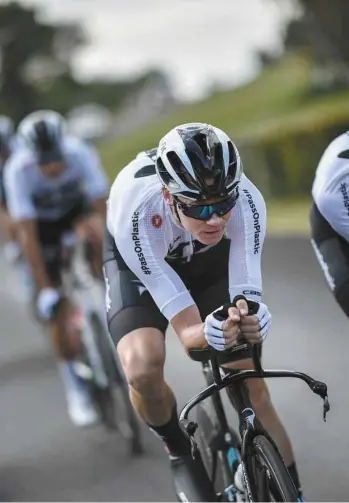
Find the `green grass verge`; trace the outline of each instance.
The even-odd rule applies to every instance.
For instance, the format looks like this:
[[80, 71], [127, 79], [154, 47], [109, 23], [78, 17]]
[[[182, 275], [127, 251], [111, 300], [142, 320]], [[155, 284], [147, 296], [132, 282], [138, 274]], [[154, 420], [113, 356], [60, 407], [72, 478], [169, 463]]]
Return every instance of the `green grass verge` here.
[[156, 146], [160, 138], [168, 131], [175, 126], [182, 123], [198, 121], [211, 123], [230, 133], [234, 138], [247, 136], [254, 131], [255, 125], [274, 120], [274, 118], [287, 115], [299, 106], [309, 86], [309, 66], [304, 58], [293, 55], [284, 59], [276, 66], [266, 70], [254, 81], [240, 88], [230, 91], [218, 93], [203, 101], [190, 105], [178, 107], [170, 113], [139, 129], [117, 140], [101, 146], [102, 157], [107, 171], [113, 178], [139, 151]]
[[[342, 92], [310, 98], [308, 94], [311, 68], [307, 60], [298, 55], [287, 55], [276, 65], [263, 71], [261, 75], [249, 84], [234, 90], [217, 93], [205, 100], [194, 104], [179, 107], [149, 124], [121, 138], [101, 146], [102, 161], [112, 181], [123, 167], [130, 162], [139, 151], [156, 146], [160, 138], [173, 127], [182, 123], [198, 121], [211, 123], [225, 130], [236, 140], [242, 140], [249, 144], [290, 135], [296, 131], [316, 132], [326, 124], [338, 124], [348, 122], [349, 116], [347, 104], [349, 100], [349, 91]], [[267, 200], [268, 212], [268, 233], [280, 235], [298, 234], [309, 236], [309, 200], [288, 200], [279, 201]], [[249, 166], [245, 164], [245, 171], [249, 173]]]
[[310, 233], [309, 217], [310, 199], [297, 200], [285, 198], [281, 200], [275, 200], [267, 201], [267, 235], [286, 236], [294, 235], [299, 236], [309, 237]]
[[197, 121], [212, 123], [226, 131], [236, 140], [243, 140], [248, 143], [266, 140], [283, 135], [290, 135], [295, 131], [316, 131], [326, 124], [338, 124], [348, 122], [349, 118], [348, 106], [349, 92], [345, 91], [309, 99], [307, 92], [310, 85], [310, 66], [306, 59], [298, 55], [287, 55], [276, 65], [263, 71], [261, 75], [249, 84], [230, 91], [217, 93], [204, 101], [184, 106], [180, 106], [163, 116], [123, 137], [100, 146], [104, 166], [112, 179], [139, 151], [154, 147], [165, 133], [178, 124]]

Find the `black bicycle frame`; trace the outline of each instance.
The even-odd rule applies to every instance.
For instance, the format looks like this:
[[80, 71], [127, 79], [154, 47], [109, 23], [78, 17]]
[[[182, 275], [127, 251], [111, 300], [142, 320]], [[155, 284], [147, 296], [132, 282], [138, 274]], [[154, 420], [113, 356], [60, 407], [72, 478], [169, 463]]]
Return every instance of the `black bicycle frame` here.
[[[263, 370], [261, 363], [258, 348], [255, 344], [252, 348], [252, 354], [255, 370], [224, 369], [226, 375], [222, 378], [219, 366], [218, 359], [219, 353], [213, 350], [205, 350], [201, 353], [206, 356], [205, 361], [210, 360], [214, 382], [190, 400], [182, 410], [179, 417], [180, 425], [189, 436], [195, 451], [197, 447], [194, 437], [198, 424], [188, 419], [190, 411], [203, 400], [212, 397], [219, 426], [226, 444], [230, 445], [227, 435], [229, 428], [219, 393], [222, 389], [229, 387], [227, 391], [230, 399], [239, 416], [239, 428], [242, 441], [241, 450], [241, 461], [248, 498], [252, 501], [252, 490], [246, 467], [248, 452], [254, 437], [260, 434], [264, 435], [275, 445], [274, 443], [257, 419], [250, 401], [249, 393], [244, 381], [253, 378], [272, 378], [289, 377], [303, 380], [315, 394], [319, 395], [324, 400], [323, 417], [326, 422], [326, 415], [330, 408], [328, 400], [326, 383], [315, 380], [306, 374], [294, 371], [282, 370]], [[208, 362], [202, 367], [207, 368]], [[234, 352], [238, 353], [237, 347]]]

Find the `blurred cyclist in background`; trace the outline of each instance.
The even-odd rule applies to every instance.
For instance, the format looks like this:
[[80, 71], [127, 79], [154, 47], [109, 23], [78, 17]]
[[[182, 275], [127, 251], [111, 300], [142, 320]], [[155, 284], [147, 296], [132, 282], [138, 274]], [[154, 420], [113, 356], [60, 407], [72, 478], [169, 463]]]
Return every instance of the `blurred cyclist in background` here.
[[3, 249], [4, 249], [5, 258], [11, 263], [13, 263], [20, 257], [20, 248], [15, 235], [15, 228], [9, 215], [7, 207], [6, 195], [4, 185], [4, 167], [6, 163], [15, 150], [15, 141], [14, 124], [11, 118], [4, 115], [0, 115], [0, 211], [1, 229], [4, 235], [5, 241]]
[[107, 177], [101, 167], [98, 155], [77, 138], [70, 137], [65, 134], [65, 122], [62, 116], [53, 110], [36, 111], [24, 118], [18, 126], [18, 136], [19, 148], [6, 164], [5, 171], [5, 185], [9, 212], [12, 220], [15, 224], [19, 242], [24, 256], [29, 265], [35, 285], [35, 296], [37, 311], [40, 318], [48, 322], [61, 376], [64, 384], [69, 414], [74, 424], [82, 426], [92, 424], [97, 421], [98, 416], [86, 388], [75, 372], [75, 363], [80, 351], [79, 335], [68, 328], [67, 320], [72, 308], [68, 300], [62, 297], [61, 290], [60, 251], [62, 235], [71, 230], [80, 238], [88, 240], [94, 248], [94, 270], [96, 275], [101, 275], [102, 242], [105, 226], [106, 198], [108, 191]]
[[344, 313], [349, 317], [349, 183], [349, 132], [345, 132], [332, 140], [325, 150], [317, 166], [312, 188], [312, 202], [310, 214], [311, 242], [316, 256], [332, 293]]

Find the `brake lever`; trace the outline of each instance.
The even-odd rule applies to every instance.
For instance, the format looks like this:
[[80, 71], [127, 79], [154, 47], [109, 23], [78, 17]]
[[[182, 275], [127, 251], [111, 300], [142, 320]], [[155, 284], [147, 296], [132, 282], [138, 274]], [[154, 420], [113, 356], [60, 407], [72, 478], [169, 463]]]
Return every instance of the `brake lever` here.
[[325, 423], [326, 421], [326, 416], [330, 409], [330, 404], [328, 398], [327, 389], [327, 385], [324, 383], [320, 381], [312, 381], [312, 382], [308, 384], [312, 391], [323, 399], [323, 419]]
[[328, 398], [328, 396], [327, 396], [322, 400], [324, 400], [323, 409], [323, 418], [324, 422], [326, 422], [326, 418], [328, 411], [329, 413], [330, 408], [330, 404]]
[[190, 437], [194, 436], [195, 433], [198, 427], [198, 423], [194, 421], [187, 419], [183, 419], [182, 421], [181, 419], [181, 424], [188, 436]]

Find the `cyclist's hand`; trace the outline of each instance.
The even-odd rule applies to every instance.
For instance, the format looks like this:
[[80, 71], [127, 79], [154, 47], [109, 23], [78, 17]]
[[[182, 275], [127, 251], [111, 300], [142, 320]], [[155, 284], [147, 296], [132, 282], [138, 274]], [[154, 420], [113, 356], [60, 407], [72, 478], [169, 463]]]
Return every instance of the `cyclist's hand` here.
[[53, 288], [48, 287], [41, 290], [38, 295], [37, 302], [37, 306], [38, 312], [41, 318], [48, 320], [52, 318], [54, 313], [54, 310], [61, 298], [61, 295], [59, 291]]
[[222, 351], [235, 345], [240, 332], [239, 324], [240, 318], [239, 314], [234, 313], [225, 320], [218, 319], [215, 315], [216, 312], [221, 310], [221, 307], [206, 317], [204, 329], [206, 340], [210, 346], [219, 351]]
[[266, 337], [270, 328], [271, 322], [272, 317], [266, 305], [262, 303], [258, 303], [258, 310], [255, 315], [251, 315], [241, 316], [240, 327], [241, 331], [241, 335], [243, 339], [252, 344], [257, 344], [262, 342]]
[[248, 314], [248, 306], [247, 302], [243, 299], [239, 299], [236, 304], [236, 307], [230, 307], [228, 310], [229, 319], [233, 321], [237, 321], [241, 322]]

